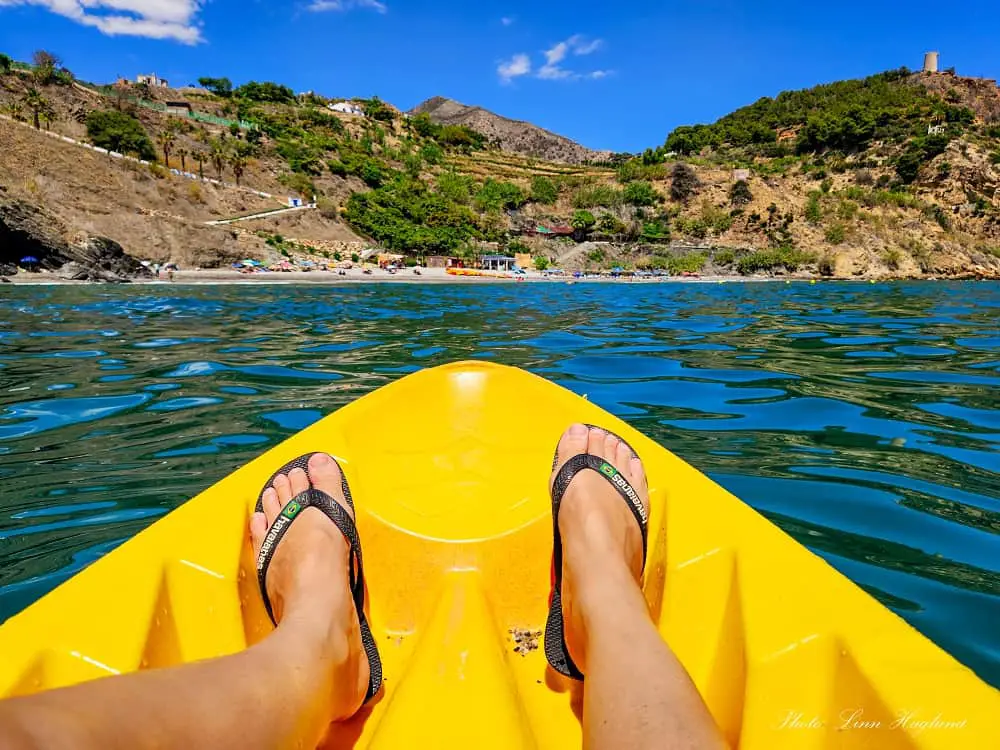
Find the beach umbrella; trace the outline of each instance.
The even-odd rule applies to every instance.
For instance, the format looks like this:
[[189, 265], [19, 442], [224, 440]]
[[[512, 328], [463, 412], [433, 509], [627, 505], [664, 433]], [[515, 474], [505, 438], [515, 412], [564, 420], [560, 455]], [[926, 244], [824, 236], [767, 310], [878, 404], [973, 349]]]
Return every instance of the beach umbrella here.
[[38, 259], [33, 256], [27, 256], [22, 258], [20, 262], [23, 264], [29, 264], [38, 263]]

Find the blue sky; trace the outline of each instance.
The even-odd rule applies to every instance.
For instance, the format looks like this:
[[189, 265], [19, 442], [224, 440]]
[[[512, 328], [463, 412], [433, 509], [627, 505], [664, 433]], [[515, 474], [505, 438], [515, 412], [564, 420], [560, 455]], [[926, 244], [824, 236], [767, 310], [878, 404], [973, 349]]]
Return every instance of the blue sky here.
[[233, 81], [272, 80], [331, 96], [378, 96], [406, 110], [433, 95], [443, 95], [541, 125], [595, 148], [635, 151], [662, 143], [669, 130], [680, 124], [711, 121], [762, 96], [906, 65], [919, 68], [924, 50], [941, 50], [943, 66], [955, 66], [962, 75], [1000, 77], [1000, 3], [975, 0], [957, 4], [912, 0], [904, 4], [851, 0], [824, 3], [706, 0], [597, 2], [593, 0], [534, 1], [416, 0], [0, 0], [0, 51], [25, 60], [39, 47], [58, 53], [79, 78], [101, 82], [153, 71], [179, 85], [205, 75], [230, 77]]

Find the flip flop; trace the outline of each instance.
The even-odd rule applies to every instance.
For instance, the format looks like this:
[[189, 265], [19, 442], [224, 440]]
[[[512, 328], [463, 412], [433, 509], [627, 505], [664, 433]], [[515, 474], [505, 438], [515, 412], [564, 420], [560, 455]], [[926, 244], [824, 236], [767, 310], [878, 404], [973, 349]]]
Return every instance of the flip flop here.
[[[372, 632], [364, 612], [365, 590], [361, 544], [354, 520], [335, 499], [323, 491], [311, 486], [287, 503], [266, 534], [256, 564], [259, 585], [265, 607], [269, 617], [276, 624], [266, 587], [266, 577], [269, 566], [277, 547], [295, 519], [307, 508], [314, 507], [324, 513], [336, 526], [348, 542], [350, 559], [349, 586], [359, 619], [362, 643], [370, 664], [370, 679], [364, 703], [369, 702], [379, 691], [382, 681], [382, 663]], [[301, 468], [309, 478], [308, 462], [316, 453], [311, 453], [298, 458], [278, 469], [264, 485], [256, 504], [256, 512], [263, 512], [263, 493], [280, 473], [287, 475], [294, 468]], [[343, 494], [350, 510], [354, 512], [354, 504], [345, 474], [341, 468]]]
[[[558, 673], [575, 680], [582, 681], [584, 677], [570, 656], [565, 639], [561, 594], [562, 574], [562, 545], [558, 522], [559, 509], [566, 491], [575, 477], [582, 471], [592, 470], [609, 482], [623, 499], [639, 525], [643, 542], [643, 568], [646, 560], [648, 528], [648, 514], [635, 490], [616, 467], [604, 459], [594, 455], [583, 453], [572, 457], [564, 464], [555, 478], [551, 492], [554, 543], [553, 547], [552, 588], [549, 613], [544, 633], [544, 650], [549, 663]], [[586, 425], [590, 429], [598, 429], [621, 440], [637, 459], [638, 457], [630, 445], [616, 434], [602, 428]], [[558, 447], [553, 462], [553, 470], [558, 462]]]

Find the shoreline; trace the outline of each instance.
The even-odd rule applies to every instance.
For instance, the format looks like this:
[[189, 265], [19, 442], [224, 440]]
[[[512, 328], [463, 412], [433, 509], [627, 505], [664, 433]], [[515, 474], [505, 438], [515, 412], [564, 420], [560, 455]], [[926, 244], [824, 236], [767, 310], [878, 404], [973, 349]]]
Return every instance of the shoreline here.
[[[667, 283], [704, 283], [768, 281], [781, 281], [781, 278], [712, 276], [696, 277], [622, 278], [575, 278], [571, 276], [546, 276], [536, 271], [520, 277], [472, 276], [449, 275], [441, 268], [421, 269], [421, 275], [414, 274], [411, 269], [405, 269], [393, 274], [383, 270], [374, 270], [372, 274], [364, 274], [360, 268], [346, 270], [346, 275], [342, 276], [334, 272], [321, 271], [301, 272], [279, 272], [248, 274], [229, 269], [219, 269], [173, 272], [173, 278], [132, 279], [126, 284], [140, 286], [177, 285], [191, 286], [206, 285], [305, 285], [407, 284], [560, 284], [606, 283], [643, 285]], [[7, 278], [11, 285], [21, 286], [80, 285], [100, 285], [108, 282], [77, 281], [61, 278], [52, 273], [35, 273], [22, 272]]]
[[[261, 285], [265, 286], [298, 285], [327, 286], [369, 284], [453, 284], [457, 285], [496, 284], [622, 284], [639, 286], [665, 284], [790, 283], [849, 282], [870, 284], [907, 281], [930, 282], [936, 281], [995, 280], [968, 276], [919, 278], [905, 277], [854, 278], [820, 277], [809, 275], [768, 276], [712, 275], [694, 277], [598, 277], [548, 276], [536, 271], [517, 277], [448, 275], [443, 268], [422, 269], [419, 277], [408, 268], [392, 274], [380, 269], [366, 275], [361, 268], [348, 269], [345, 275], [324, 271], [246, 274], [230, 269], [187, 270], [173, 272], [173, 278], [142, 278], [123, 281], [122, 285], [147, 286], [164, 286]], [[80, 281], [62, 278], [51, 272], [23, 272], [4, 278], [11, 286], [81, 286], [114, 284], [114, 282]]]

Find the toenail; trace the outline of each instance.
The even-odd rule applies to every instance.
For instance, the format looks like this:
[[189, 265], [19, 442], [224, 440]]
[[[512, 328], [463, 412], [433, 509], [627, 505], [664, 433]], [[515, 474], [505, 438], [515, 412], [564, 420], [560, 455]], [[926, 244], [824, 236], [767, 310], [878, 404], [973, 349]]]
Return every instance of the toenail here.
[[583, 437], [588, 433], [588, 429], [585, 425], [581, 424], [573, 424], [569, 429], [568, 434], [572, 437]]
[[324, 466], [329, 464], [333, 461], [329, 455], [321, 453], [314, 454], [313, 461], [314, 465], [319, 466]]

